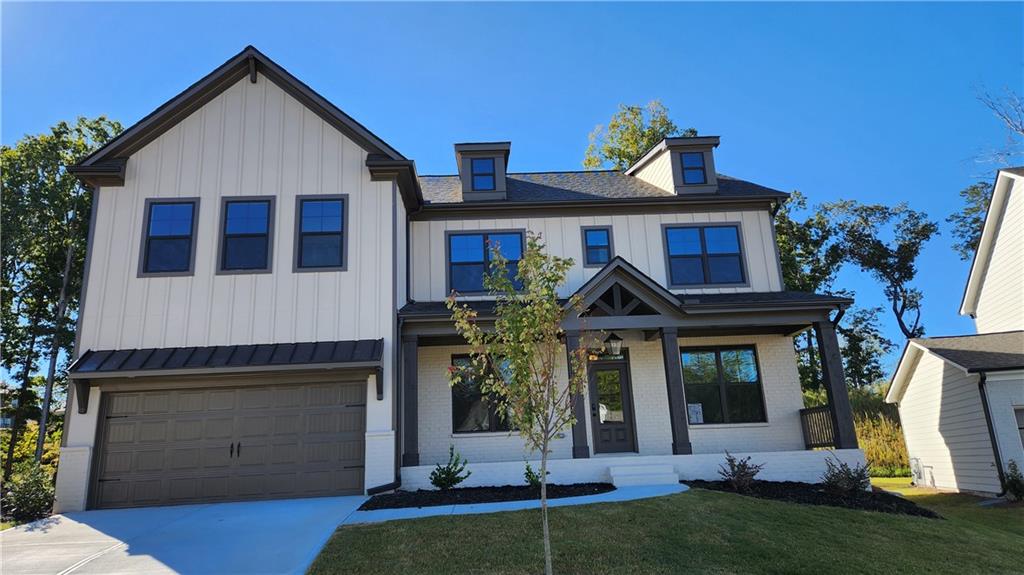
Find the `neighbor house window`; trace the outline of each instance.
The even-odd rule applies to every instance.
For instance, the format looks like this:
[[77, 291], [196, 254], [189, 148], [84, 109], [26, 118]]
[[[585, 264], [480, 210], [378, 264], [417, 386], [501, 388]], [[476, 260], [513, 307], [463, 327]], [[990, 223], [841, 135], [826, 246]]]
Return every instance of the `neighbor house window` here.
[[472, 191], [493, 191], [496, 189], [495, 182], [495, 162], [494, 158], [471, 158]]
[[594, 227], [583, 229], [583, 236], [584, 266], [600, 266], [608, 263], [613, 256], [612, 249], [612, 233], [610, 227]]
[[448, 239], [449, 266], [449, 291], [453, 290], [462, 293], [479, 293], [485, 291], [484, 276], [488, 273], [492, 258], [492, 250], [496, 249], [508, 261], [507, 272], [517, 288], [521, 287], [515, 278], [518, 270], [518, 264], [523, 252], [523, 234], [519, 232], [492, 232], [490, 233], [467, 233], [449, 234]]
[[237, 271], [270, 271], [271, 234], [273, 211], [273, 200], [269, 199], [228, 199], [224, 201], [220, 258], [220, 270], [228, 272]]
[[313, 271], [340, 270], [345, 268], [345, 222], [346, 200], [344, 196], [307, 196], [298, 198], [298, 219], [296, 245], [296, 269]]
[[750, 423], [766, 421], [761, 380], [759, 373], [755, 349], [752, 347], [681, 349], [682, 372], [689, 424], [693, 425], [722, 423]]
[[664, 232], [667, 252], [670, 285], [677, 286], [712, 284], [736, 284], [745, 282], [740, 249], [739, 228], [734, 225], [721, 226], [691, 227], [666, 227]]
[[141, 274], [172, 275], [184, 275], [192, 272], [195, 234], [195, 223], [198, 200], [148, 201], [147, 208], [141, 268]]
[[683, 183], [686, 185], [695, 185], [706, 184], [707, 182], [703, 152], [682, 152], [680, 156], [682, 167]]
[[452, 433], [495, 432], [503, 431], [507, 433], [511, 428], [508, 418], [500, 413], [495, 402], [491, 400], [481, 391], [479, 379], [473, 375], [473, 366], [470, 356], [453, 356], [452, 361], [453, 368], [461, 371], [462, 377], [460, 382], [452, 386]]

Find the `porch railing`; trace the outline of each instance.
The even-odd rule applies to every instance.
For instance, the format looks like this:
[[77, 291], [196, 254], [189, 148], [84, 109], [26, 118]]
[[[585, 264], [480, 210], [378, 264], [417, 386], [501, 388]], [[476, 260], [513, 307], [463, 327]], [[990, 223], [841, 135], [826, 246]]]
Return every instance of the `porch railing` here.
[[830, 405], [802, 409], [799, 411], [806, 449], [834, 447], [835, 443], [832, 417], [830, 411]]

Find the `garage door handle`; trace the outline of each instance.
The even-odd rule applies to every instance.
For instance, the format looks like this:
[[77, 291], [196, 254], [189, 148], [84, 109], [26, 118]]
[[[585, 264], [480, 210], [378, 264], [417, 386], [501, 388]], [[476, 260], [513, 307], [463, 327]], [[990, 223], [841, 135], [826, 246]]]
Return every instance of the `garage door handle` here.
[[237, 447], [237, 456], [240, 457], [241, 453], [241, 449], [242, 445], [241, 442], [238, 442]]
[[234, 457], [235, 444], [233, 442], [230, 447], [230, 451], [229, 458]]

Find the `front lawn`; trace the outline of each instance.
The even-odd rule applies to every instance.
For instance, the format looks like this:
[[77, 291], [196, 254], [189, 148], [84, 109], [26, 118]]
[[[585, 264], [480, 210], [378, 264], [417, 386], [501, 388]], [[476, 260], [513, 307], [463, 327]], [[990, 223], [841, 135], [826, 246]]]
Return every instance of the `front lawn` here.
[[[560, 573], [880, 573], [1024, 573], [1020, 550], [1024, 547], [1024, 507], [978, 508], [961, 496], [923, 495], [920, 501], [948, 519], [932, 519], [772, 501], [695, 489], [683, 494], [631, 502], [559, 508], [551, 510], [555, 572]], [[539, 573], [543, 567], [538, 510], [482, 515], [432, 518], [339, 528], [310, 569], [311, 574], [342, 573], [391, 574], [405, 573], [500, 574]]]

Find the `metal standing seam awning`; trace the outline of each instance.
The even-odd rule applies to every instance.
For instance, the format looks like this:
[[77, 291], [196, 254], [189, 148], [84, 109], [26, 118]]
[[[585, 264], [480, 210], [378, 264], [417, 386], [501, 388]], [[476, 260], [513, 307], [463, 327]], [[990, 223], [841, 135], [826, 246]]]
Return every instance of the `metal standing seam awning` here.
[[96, 378], [123, 378], [251, 372], [261, 372], [312, 369], [368, 368], [376, 372], [378, 400], [383, 398], [382, 360], [383, 352], [383, 339], [366, 340], [190, 347], [109, 350], [88, 350], [70, 366], [68, 375], [75, 385], [79, 413], [85, 413], [88, 405], [90, 380]]

